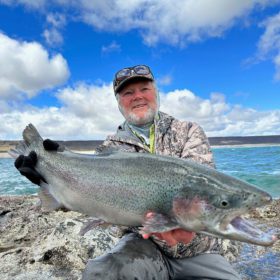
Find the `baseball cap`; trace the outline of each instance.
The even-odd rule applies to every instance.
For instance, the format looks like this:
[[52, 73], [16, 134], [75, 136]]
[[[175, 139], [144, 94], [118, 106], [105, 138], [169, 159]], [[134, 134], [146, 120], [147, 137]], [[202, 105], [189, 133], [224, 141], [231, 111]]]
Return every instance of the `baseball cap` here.
[[115, 94], [119, 93], [128, 82], [136, 81], [141, 80], [147, 80], [154, 81], [154, 78], [152, 73], [149, 67], [145, 65], [136, 65], [136, 66], [124, 68], [116, 72], [113, 83], [114, 90]]

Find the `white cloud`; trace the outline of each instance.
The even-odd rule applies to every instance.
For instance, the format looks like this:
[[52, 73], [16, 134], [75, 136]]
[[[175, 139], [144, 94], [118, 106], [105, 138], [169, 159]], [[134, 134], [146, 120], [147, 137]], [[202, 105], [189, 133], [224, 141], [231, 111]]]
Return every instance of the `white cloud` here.
[[63, 37], [61, 33], [61, 31], [64, 27], [66, 24], [66, 19], [65, 15], [58, 13], [51, 13], [47, 15], [47, 19], [46, 19], [48, 27], [44, 30], [43, 35], [48, 45], [54, 46], [61, 45], [63, 42]]
[[[278, 4], [280, 0], [245, 0], [241, 1], [223, 0], [184, 0], [180, 1], [160, 0], [129, 0], [125, 2], [118, 0], [105, 0], [101, 1], [97, 0], [69, 1], [61, 0], [45, 1], [19, 0], [21, 1], [7, 0], [0, 0], [0, 3], [12, 5], [22, 4], [32, 9], [37, 9], [48, 14], [48, 10], [60, 10], [67, 14], [75, 15], [74, 20], [83, 22], [98, 30], [113, 32], [125, 32], [138, 29], [143, 38], [144, 42], [148, 45], [154, 45], [160, 42], [176, 45], [183, 46], [190, 42], [196, 42], [211, 37], [218, 37], [223, 35], [224, 31], [233, 26], [237, 20], [242, 20], [252, 11], [257, 8], [261, 8]], [[52, 37], [47, 34], [46, 37]]]
[[[123, 117], [119, 112], [112, 88], [112, 84], [92, 85], [82, 83], [72, 87], [68, 87], [58, 91], [56, 95], [62, 105], [60, 108], [55, 107], [45, 108], [38, 108], [30, 106], [13, 106], [7, 103], [0, 104], [5, 110], [0, 113], [0, 139], [20, 139], [22, 131], [27, 124], [31, 122], [38, 128], [42, 136], [60, 140], [74, 139], [79, 140], [95, 139], [100, 140], [105, 139], [106, 135], [113, 134], [116, 130], [118, 125], [123, 122]], [[224, 95], [220, 93], [212, 93], [209, 99], [203, 99], [197, 96], [192, 92], [186, 89], [182, 89], [166, 93], [160, 93], [161, 105], [161, 110], [172, 115], [177, 118], [183, 120], [195, 121], [203, 127], [209, 136], [271, 135], [280, 134], [280, 110], [260, 111], [250, 108], [245, 108], [240, 106], [227, 103]]]
[[258, 60], [271, 59], [275, 66], [275, 74], [274, 78], [277, 80], [280, 80], [280, 13], [279, 13], [263, 21], [260, 26], [265, 28], [265, 30], [258, 43], [258, 48], [256, 56], [257, 61]]
[[27, 7], [27, 8], [36, 9], [41, 9], [45, 7], [46, 1], [47, 0], [0, 0], [0, 4], [3, 4], [12, 6], [19, 5], [23, 5]]
[[276, 71], [275, 75], [274, 76], [275, 79], [280, 81], [280, 50], [279, 52], [276, 56], [273, 61], [275, 65]]
[[233, 25], [236, 20], [245, 16], [258, 5], [262, 3], [262, 6], [269, 5], [269, 1], [255, 0], [234, 1], [214, 0], [205, 1], [201, 0], [188, 0], [180, 1], [158, 0], [153, 1], [141, 0], [127, 1], [125, 6], [122, 1], [88, 1], [84, 0], [80, 6], [80, 13], [83, 21], [97, 29], [101, 30], [118, 31], [124, 32], [135, 29], [140, 29], [144, 42], [149, 45], [154, 45], [160, 42], [177, 45], [183, 45], [189, 42], [199, 41], [208, 37], [214, 37], [221, 36], [223, 32]]
[[157, 84], [161, 86], [170, 85], [172, 82], [172, 76], [170, 75], [165, 75], [157, 79]]
[[245, 108], [238, 105], [232, 105], [227, 103], [223, 94], [217, 93], [211, 94], [210, 99], [202, 99], [187, 89], [169, 92], [166, 96], [161, 94], [161, 109], [166, 112], [180, 119], [194, 121], [200, 124], [205, 130], [208, 136], [225, 136], [260, 135], [271, 135], [280, 134], [280, 110], [264, 111], [260, 111], [250, 108]]
[[173, 115], [180, 119], [189, 118], [196, 119], [205, 120], [216, 117], [221, 115], [228, 110], [229, 105], [225, 103], [224, 96], [218, 93], [212, 94], [210, 100], [204, 99], [204, 100], [197, 96], [189, 90], [186, 89], [182, 90], [176, 90], [169, 93], [165, 95], [161, 94], [160, 98], [161, 102], [161, 106], [162, 110], [168, 112]]
[[115, 133], [117, 126], [124, 120], [118, 110], [117, 103], [112, 88], [112, 84], [99, 86], [80, 84], [74, 88], [68, 87], [57, 92], [57, 97], [62, 104], [61, 108], [54, 107], [44, 108], [38, 108], [30, 106], [12, 107], [11, 105], [8, 110], [8, 104], [1, 104], [6, 106], [6, 112], [0, 114], [0, 139], [20, 139], [21, 132], [28, 123], [33, 123], [45, 137], [49, 137], [53, 139], [104, 139], [106, 135]]
[[69, 72], [66, 60], [59, 54], [50, 57], [48, 53], [40, 44], [33, 42], [18, 41], [0, 33], [0, 99], [19, 99], [25, 96], [32, 97], [36, 95], [40, 90], [52, 88], [65, 82], [69, 76]]
[[53, 46], [61, 45], [62, 44], [64, 40], [61, 33], [56, 29], [54, 28], [49, 28], [44, 30], [43, 34], [42, 34], [46, 41], [48, 45]]
[[106, 46], [102, 46], [102, 50], [101, 48], [102, 53], [120, 52], [121, 50], [121, 46], [114, 41], [112, 42], [108, 45]]

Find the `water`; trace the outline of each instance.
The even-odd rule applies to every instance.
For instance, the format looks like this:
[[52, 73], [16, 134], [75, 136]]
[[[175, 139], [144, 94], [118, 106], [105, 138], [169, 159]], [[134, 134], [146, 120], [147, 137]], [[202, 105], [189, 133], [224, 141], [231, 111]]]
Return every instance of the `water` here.
[[[219, 170], [230, 175], [237, 177], [254, 184], [258, 186], [262, 189], [268, 192], [275, 198], [280, 196], [280, 146], [269, 146], [267, 147], [219, 148], [213, 149], [214, 156], [217, 168]], [[37, 186], [32, 184], [17, 171], [14, 166], [14, 159], [4, 159], [0, 158], [0, 195], [6, 194], [13, 195], [36, 194], [38, 190]]]
[[219, 170], [230, 175], [241, 179], [255, 185], [271, 194], [275, 198], [280, 198], [280, 146], [267, 146], [265, 147], [253, 147], [231, 148], [219, 148], [213, 149], [214, 156], [217, 168]]
[[38, 187], [30, 182], [25, 177], [20, 174], [14, 166], [14, 160], [10, 158], [0, 158], [0, 195], [19, 195], [32, 194], [36, 194], [38, 190]]

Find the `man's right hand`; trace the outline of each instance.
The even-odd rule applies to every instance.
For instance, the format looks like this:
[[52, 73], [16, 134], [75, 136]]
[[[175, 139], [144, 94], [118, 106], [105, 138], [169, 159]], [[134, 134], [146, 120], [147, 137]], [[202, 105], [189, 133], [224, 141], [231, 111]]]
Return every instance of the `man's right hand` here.
[[[17, 157], [14, 164], [17, 169], [18, 169], [20, 173], [33, 183], [37, 185], [40, 185], [41, 180], [42, 181], [46, 183], [46, 181], [41, 174], [36, 171], [35, 167], [37, 163], [37, 155], [35, 151], [31, 151], [28, 156], [21, 155]], [[49, 139], [47, 139], [43, 141], [43, 143], [44, 149], [48, 151], [57, 151], [59, 147], [58, 143]]]

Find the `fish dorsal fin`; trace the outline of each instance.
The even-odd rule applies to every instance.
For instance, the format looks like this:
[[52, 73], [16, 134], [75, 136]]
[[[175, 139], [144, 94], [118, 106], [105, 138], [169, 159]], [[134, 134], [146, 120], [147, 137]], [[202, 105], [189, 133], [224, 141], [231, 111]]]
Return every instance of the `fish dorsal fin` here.
[[45, 210], [50, 210], [48, 211], [55, 210], [56, 210], [63, 207], [64, 206], [60, 203], [50, 194], [49, 189], [49, 185], [43, 182], [41, 182], [40, 185], [40, 189], [38, 193], [39, 197], [41, 201], [42, 208]]
[[33, 142], [42, 142], [43, 140], [39, 133], [33, 124], [29, 123], [31, 124], [27, 125], [23, 132], [23, 138], [25, 142], [28, 146]]

